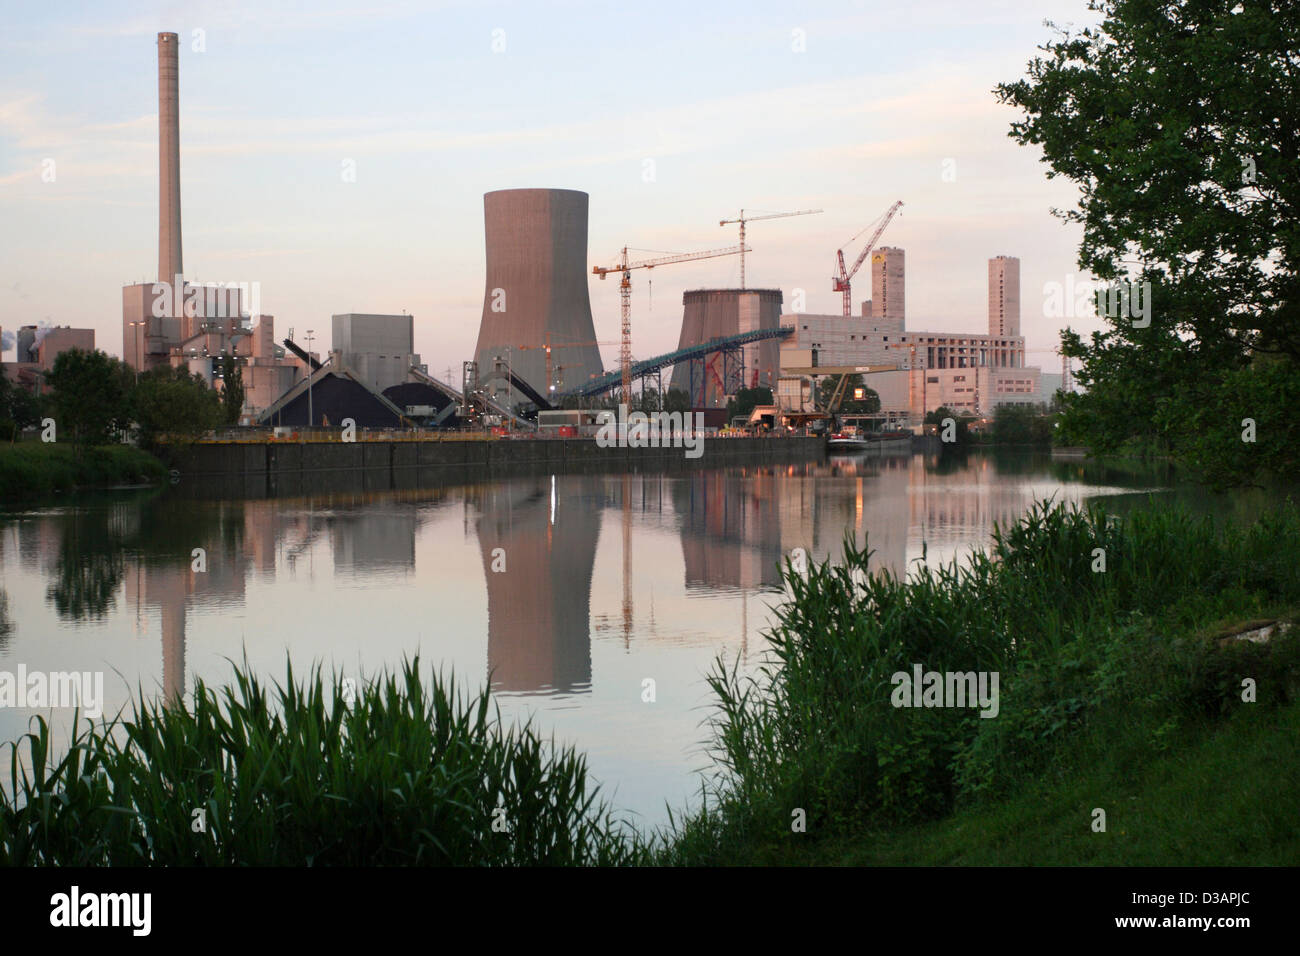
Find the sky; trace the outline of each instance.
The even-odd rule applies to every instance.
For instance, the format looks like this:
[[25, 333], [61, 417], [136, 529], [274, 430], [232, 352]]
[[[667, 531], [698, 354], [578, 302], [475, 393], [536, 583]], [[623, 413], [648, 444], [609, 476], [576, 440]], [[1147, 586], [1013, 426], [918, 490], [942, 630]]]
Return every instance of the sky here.
[[[878, 243], [905, 249], [907, 329], [980, 333], [987, 330], [987, 259], [1002, 254], [1021, 259], [1022, 331], [1030, 348], [1054, 348], [1063, 324], [1090, 331], [1098, 320], [1048, 317], [1044, 287], [1077, 279], [1078, 230], [1050, 214], [1077, 201], [1073, 183], [1048, 179], [1037, 148], [1020, 146], [1006, 135], [1018, 112], [996, 102], [993, 87], [1019, 78], [1052, 31], [1043, 21], [1082, 27], [1095, 21], [1084, 0], [935, 0], [774, 3], [407, 2], [403, 0], [0, 3], [0, 328], [45, 323], [94, 328], [98, 347], [121, 355], [121, 286], [157, 278], [157, 32], [179, 33], [182, 220], [187, 279], [259, 284], [261, 311], [275, 315], [277, 339], [314, 329], [321, 344], [335, 312], [411, 313], [417, 350], [435, 375], [472, 356], [484, 298], [483, 193], [501, 188], [574, 188], [590, 194], [589, 264], [612, 266], [624, 244], [648, 257], [736, 245], [738, 212], [824, 209], [824, 213], [751, 224], [745, 285], [783, 289], [787, 308], [801, 289], [808, 313], [839, 313], [842, 299], [830, 283], [838, 248], [853, 262], [867, 236], [849, 242], [898, 198], [905, 204]], [[632, 354], [641, 359], [677, 347], [684, 290], [739, 285], [739, 259], [733, 255], [633, 273]], [[620, 331], [617, 281], [588, 278], [598, 340], [615, 342]], [[854, 312], [870, 291], [869, 264], [854, 283]], [[1059, 358], [1031, 352], [1030, 363], [1059, 371]], [[617, 345], [600, 350], [608, 368], [617, 365]]]

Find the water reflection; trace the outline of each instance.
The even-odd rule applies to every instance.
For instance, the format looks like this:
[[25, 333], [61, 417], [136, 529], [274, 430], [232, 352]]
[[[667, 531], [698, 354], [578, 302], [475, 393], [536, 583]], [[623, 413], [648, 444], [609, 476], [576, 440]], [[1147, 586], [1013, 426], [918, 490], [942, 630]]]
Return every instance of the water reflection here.
[[[718, 652], [750, 659], [781, 590], [778, 565], [796, 547], [819, 559], [838, 555], [845, 534], [870, 543], [873, 566], [903, 573], [924, 551], [933, 562], [985, 543], [995, 523], [1013, 522], [1033, 500], [1052, 495], [1067, 500], [1169, 484], [1167, 473], [1052, 461], [1043, 455], [951, 455], [834, 459], [817, 462], [661, 473], [547, 475], [428, 489], [338, 492], [298, 498], [205, 501], [160, 494], [97, 498], [66, 508], [0, 514], [0, 667], [103, 669], [122, 673], [124, 688], [157, 686], [165, 695], [183, 694], [195, 674], [220, 681], [229, 675], [226, 660], [248, 653], [254, 666], [278, 679], [287, 652], [298, 670], [312, 661], [377, 669], [417, 650], [471, 686], [488, 679], [500, 699], [547, 710], [549, 723], [593, 755], [593, 771], [633, 788], [627, 799], [653, 815], [675, 787], [687, 795], [705, 690], [700, 677]], [[658, 680], [660, 701], [649, 711], [638, 696], [644, 676]], [[0, 740], [21, 732], [23, 715], [0, 711]], [[194, 570], [195, 548], [205, 551], [206, 570]]]
[[472, 488], [467, 498], [479, 515], [474, 524], [487, 588], [488, 616], [487, 651], [492, 688], [497, 691], [574, 693], [591, 688], [590, 619], [591, 582], [601, 521], [603, 480], [594, 477], [574, 476], [562, 480], [550, 477]]

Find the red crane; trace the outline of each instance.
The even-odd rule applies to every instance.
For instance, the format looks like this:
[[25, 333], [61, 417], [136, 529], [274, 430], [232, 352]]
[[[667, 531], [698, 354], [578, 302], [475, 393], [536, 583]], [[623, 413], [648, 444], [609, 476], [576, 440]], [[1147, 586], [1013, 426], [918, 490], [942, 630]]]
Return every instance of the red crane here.
[[[856, 274], [894, 215], [903, 204], [901, 200], [896, 202], [877, 220], [879, 224], [855, 261], [851, 270], [846, 270], [843, 250], [837, 250], [837, 258], [839, 275], [833, 278], [833, 290], [843, 294], [843, 315], [847, 317], [852, 315], [851, 279]], [[849, 241], [852, 242], [863, 233], [860, 232]]]

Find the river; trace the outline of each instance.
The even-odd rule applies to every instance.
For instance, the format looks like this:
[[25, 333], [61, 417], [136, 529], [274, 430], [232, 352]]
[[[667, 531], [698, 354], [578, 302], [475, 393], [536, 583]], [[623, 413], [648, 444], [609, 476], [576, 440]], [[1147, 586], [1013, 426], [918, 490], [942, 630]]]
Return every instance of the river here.
[[[838, 553], [846, 528], [875, 549], [873, 565], [903, 572], [914, 560], [947, 561], [987, 542], [995, 522], [1009, 523], [1042, 497], [1069, 502], [1166, 488], [1165, 476], [1153, 471], [1117, 470], [1030, 453], [976, 453], [727, 468], [687, 473], [541, 476], [410, 491], [234, 501], [193, 500], [173, 491], [100, 494], [54, 506], [0, 509], [0, 671], [103, 671], [106, 712], [120, 709], [138, 684], [151, 694], [184, 691], [197, 676], [219, 684], [242, 657], [267, 678], [283, 677], [287, 659], [299, 674], [315, 661], [361, 679], [418, 652], [423, 664], [454, 673], [461, 686], [490, 684], [507, 719], [531, 718], [541, 731], [584, 751], [607, 800], [642, 824], [657, 824], [698, 795], [709, 696], [703, 677], [717, 654], [752, 671], [761, 658], [772, 605], [783, 597], [777, 564], [796, 547], [819, 559]], [[0, 743], [16, 739], [38, 708], [0, 706]], [[70, 711], [51, 713], [66, 732]]]

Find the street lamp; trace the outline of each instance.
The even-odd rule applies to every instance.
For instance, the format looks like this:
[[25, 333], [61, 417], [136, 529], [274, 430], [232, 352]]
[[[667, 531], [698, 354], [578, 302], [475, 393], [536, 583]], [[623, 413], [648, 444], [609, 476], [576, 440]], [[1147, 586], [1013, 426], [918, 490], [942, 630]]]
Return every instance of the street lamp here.
[[312, 353], [311, 348], [315, 331], [308, 329], [305, 336], [308, 346], [307, 352], [308, 356], [308, 385], [309, 407], [309, 418], [308, 427], [314, 427], [314, 411], [312, 401], [312, 392], [311, 377], [312, 379], [311, 357]]
[[[134, 366], [135, 372], [135, 381], [138, 386], [139, 367], [142, 363], [143, 355], [143, 345], [142, 341], [137, 341], [136, 345]], [[146, 320], [130, 320], [129, 325], [133, 327], [142, 327], [146, 324]], [[139, 340], [143, 339], [142, 333], [134, 335]]]

